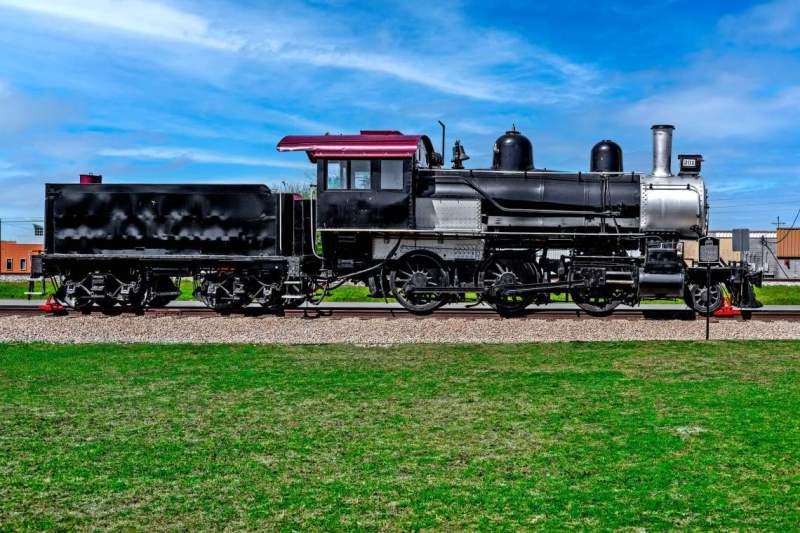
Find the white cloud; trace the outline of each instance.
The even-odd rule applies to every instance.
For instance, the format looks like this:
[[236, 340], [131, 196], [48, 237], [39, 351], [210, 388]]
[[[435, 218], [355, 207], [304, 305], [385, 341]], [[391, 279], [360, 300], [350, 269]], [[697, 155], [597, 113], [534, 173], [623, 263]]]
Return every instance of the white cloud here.
[[0, 179], [5, 179], [27, 177], [32, 176], [32, 173], [26, 171], [16, 170], [0, 170]]
[[[448, 48], [421, 44], [411, 35], [404, 38], [416, 42], [413, 48], [395, 43], [385, 46], [376, 45], [376, 35], [349, 33], [346, 28], [333, 34], [319, 32], [321, 28], [337, 25], [330, 14], [306, 10], [301, 14], [288, 15], [274, 9], [267, 15], [259, 11], [224, 4], [213, 25], [208, 17], [183, 10], [166, 3], [150, 0], [0, 0], [0, 5], [36, 14], [67, 19], [146, 39], [177, 42], [228, 52], [238, 59], [260, 63], [275, 62], [367, 72], [393, 78], [448, 94], [486, 101], [547, 104], [580, 100], [604, 90], [599, 76], [592, 67], [576, 63], [550, 51], [539, 48], [511, 34], [489, 29], [474, 28], [454, 22], [446, 26]], [[91, 32], [84, 32], [80, 38], [93, 38]], [[347, 23], [354, 28], [362, 26], [348, 19]]]
[[211, 35], [208, 22], [204, 17], [181, 11], [163, 3], [144, 0], [0, 0], [0, 6], [12, 8], [55, 17], [68, 19], [92, 25], [139, 35], [145, 37], [182, 42], [222, 50], [236, 50], [239, 46], [235, 40]]
[[[529, 62], [535, 65], [534, 72], [527, 72], [531, 67], [521, 67], [521, 75], [510, 81], [503, 76], [488, 73], [495, 65], [485, 64], [483, 72], [473, 73], [469, 65], [462, 65], [445, 57], [434, 63], [419, 57], [407, 58], [401, 55], [376, 53], [330, 48], [322, 44], [317, 47], [303, 46], [284, 51], [279, 55], [279, 59], [305, 63], [320, 67], [334, 67], [383, 74], [406, 81], [438, 90], [443, 93], [486, 101], [547, 104], [584, 98], [588, 93], [600, 92], [603, 88], [602, 84], [582, 85], [595, 77], [590, 68], [574, 64], [549, 53], [531, 53], [517, 58], [520, 63]], [[544, 83], [539, 81], [539, 75], [558, 77], [559, 81]], [[473, 56], [470, 52], [460, 52], [467, 57]], [[491, 51], [481, 51], [489, 56]]]
[[691, 87], [664, 92], [643, 99], [631, 105], [623, 112], [623, 116], [629, 123], [641, 126], [659, 123], [673, 123], [682, 128], [682, 135], [692, 138], [723, 139], [728, 138], [761, 138], [794, 126], [800, 118], [800, 86], [789, 87], [771, 96], [759, 95], [745, 83], [738, 84], [732, 79], [710, 82], [700, 81]]
[[[773, 188], [775, 185], [768, 180], [758, 179], [734, 179], [726, 178], [724, 182], [715, 181], [709, 192], [714, 196], [721, 196], [730, 195], [734, 193], [741, 193], [768, 190]], [[738, 196], [733, 197], [738, 199]]]
[[55, 124], [64, 119], [75, 115], [74, 110], [62, 102], [47, 98], [32, 98], [14, 91], [9, 85], [0, 80], [0, 117], [2, 117], [2, 129], [0, 129], [0, 138], [11, 133], [30, 129], [36, 126], [47, 126]]
[[796, 0], [776, 0], [757, 5], [739, 14], [724, 16], [719, 23], [720, 31], [733, 41], [741, 41], [760, 44], [768, 44], [784, 48], [795, 48], [800, 47], [800, 33], [798, 29], [800, 25], [800, 2]]
[[138, 147], [140, 148], [104, 149], [99, 151], [98, 155], [105, 157], [117, 157], [138, 159], [163, 160], [179, 160], [200, 163], [281, 168], [309, 170], [309, 164], [293, 161], [289, 161], [225, 154], [189, 148], [159, 147]]

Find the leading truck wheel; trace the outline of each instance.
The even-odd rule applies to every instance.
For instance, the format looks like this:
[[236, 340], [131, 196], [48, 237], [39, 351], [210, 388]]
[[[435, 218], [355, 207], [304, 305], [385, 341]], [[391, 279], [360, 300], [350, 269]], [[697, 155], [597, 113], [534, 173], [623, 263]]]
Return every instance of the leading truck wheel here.
[[445, 286], [449, 285], [449, 276], [444, 264], [438, 257], [432, 254], [423, 252], [409, 252], [399, 259], [389, 276], [389, 285], [394, 296], [403, 307], [414, 314], [428, 314], [445, 304], [447, 300], [445, 295], [439, 293], [426, 291], [426, 287]]
[[721, 284], [712, 284], [709, 291], [706, 285], [696, 284], [692, 283], [687, 286], [684, 297], [685, 303], [697, 313], [703, 316], [710, 315], [719, 310], [723, 302], [723, 292]]

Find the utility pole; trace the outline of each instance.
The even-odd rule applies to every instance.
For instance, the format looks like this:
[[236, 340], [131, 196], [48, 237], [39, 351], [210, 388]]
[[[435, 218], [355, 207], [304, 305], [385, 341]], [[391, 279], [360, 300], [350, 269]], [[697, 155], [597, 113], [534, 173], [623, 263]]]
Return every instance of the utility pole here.
[[771, 222], [773, 223], [771, 224], [776, 226], [776, 230], [780, 230], [781, 226], [783, 223], [781, 220], [779, 215], [778, 214], [776, 222]]

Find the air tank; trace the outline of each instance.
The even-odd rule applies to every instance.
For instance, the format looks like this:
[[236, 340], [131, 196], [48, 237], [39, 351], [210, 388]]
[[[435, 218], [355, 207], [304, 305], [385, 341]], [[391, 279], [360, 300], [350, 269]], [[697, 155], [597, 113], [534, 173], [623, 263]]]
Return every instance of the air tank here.
[[590, 166], [591, 172], [623, 172], [623, 156], [621, 147], [612, 140], [603, 140], [594, 145], [591, 151]]
[[533, 169], [533, 148], [530, 140], [513, 127], [508, 131], [496, 140], [493, 150], [493, 161], [492, 170], [517, 171], [521, 171]]

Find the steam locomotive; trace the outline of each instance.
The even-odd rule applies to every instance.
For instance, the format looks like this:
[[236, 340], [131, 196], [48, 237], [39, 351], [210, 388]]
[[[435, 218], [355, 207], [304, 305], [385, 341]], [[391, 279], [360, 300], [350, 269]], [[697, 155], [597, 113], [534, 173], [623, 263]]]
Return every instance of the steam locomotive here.
[[746, 264], [717, 264], [709, 271], [687, 263], [682, 256], [682, 241], [698, 239], [707, 232], [708, 204], [699, 155], [679, 155], [680, 172], [672, 173], [672, 125], [653, 125], [653, 167], [651, 173], [624, 172], [622, 148], [611, 140], [600, 141], [591, 150], [589, 172], [564, 172], [535, 168], [532, 142], [513, 127], [494, 142], [491, 168], [465, 169], [466, 151], [456, 140], [451, 168], [444, 168], [444, 124], [440, 154], [426, 135], [404, 135], [397, 131], [363, 131], [358, 135], [286, 136], [277, 145], [278, 151], [304, 151], [317, 170], [316, 197], [271, 192], [266, 186], [180, 185], [108, 185], [89, 175], [79, 184], [46, 184], [44, 273], [59, 285], [55, 297], [69, 307], [79, 310], [160, 307], [178, 296], [180, 278], [192, 277], [195, 297], [217, 311], [230, 311], [255, 303], [275, 311], [305, 302], [318, 303], [338, 285], [348, 281], [366, 283], [374, 297], [392, 297], [412, 313], [427, 314], [452, 301], [486, 302], [505, 316], [522, 313], [528, 306], [546, 304], [553, 295], [566, 294], [589, 315], [609, 315], [617, 306], [657, 298], [682, 298], [696, 311], [705, 315], [719, 309], [727, 292], [736, 306], [757, 307], [752, 288], [761, 280]]

